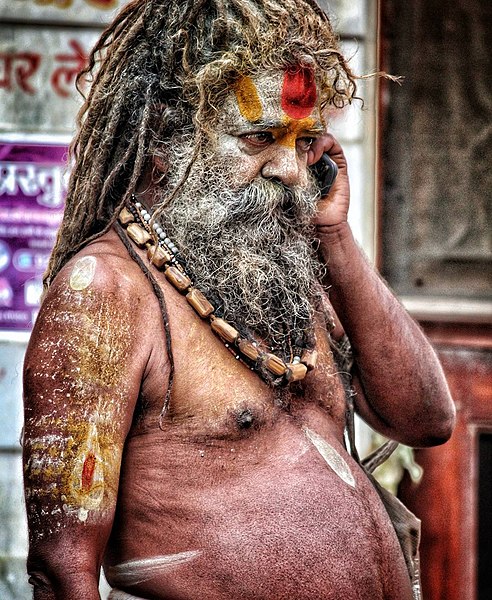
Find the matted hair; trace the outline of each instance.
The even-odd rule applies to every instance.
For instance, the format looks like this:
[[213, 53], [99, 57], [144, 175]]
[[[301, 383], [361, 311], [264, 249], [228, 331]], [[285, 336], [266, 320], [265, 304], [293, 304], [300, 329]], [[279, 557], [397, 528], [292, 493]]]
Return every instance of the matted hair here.
[[79, 75], [79, 82], [90, 77], [91, 87], [77, 118], [78, 132], [70, 148], [71, 170], [64, 216], [44, 279], [46, 288], [65, 263], [82, 247], [109, 230], [120, 209], [134, 190], [163, 143], [178, 132], [192, 132], [195, 137], [195, 157], [204, 140], [212, 138], [217, 113], [232, 85], [242, 75], [254, 75], [268, 69], [281, 69], [306, 61], [313, 65], [317, 82], [321, 107], [328, 105], [343, 107], [354, 98], [356, 76], [352, 73], [340, 51], [338, 39], [326, 15], [313, 0], [134, 0], [123, 8], [111, 25], [105, 30], [91, 53], [87, 68]]

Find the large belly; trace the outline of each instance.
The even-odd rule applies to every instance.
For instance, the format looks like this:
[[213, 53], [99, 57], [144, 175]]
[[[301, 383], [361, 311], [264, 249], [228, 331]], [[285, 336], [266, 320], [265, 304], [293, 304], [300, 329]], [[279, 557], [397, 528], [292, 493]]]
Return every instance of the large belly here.
[[[211, 445], [170, 444], [159, 449], [134, 440], [128, 456], [132, 457], [123, 474], [119, 508], [109, 554], [108, 578], [117, 586], [145, 598], [219, 600], [246, 600], [383, 599], [405, 600], [411, 598], [407, 572], [393, 528], [376, 493], [363, 473], [344, 451], [339, 442], [325, 431], [326, 447], [317, 446], [299, 426], [261, 433], [244, 443], [217, 442]], [[329, 447], [342, 457], [342, 463], [330, 461]], [[268, 436], [268, 445], [263, 444], [262, 436]]]

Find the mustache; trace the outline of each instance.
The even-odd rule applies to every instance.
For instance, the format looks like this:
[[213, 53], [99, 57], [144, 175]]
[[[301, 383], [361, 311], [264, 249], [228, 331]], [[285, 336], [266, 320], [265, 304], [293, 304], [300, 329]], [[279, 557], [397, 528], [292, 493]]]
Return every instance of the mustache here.
[[280, 224], [289, 227], [294, 226], [298, 227], [308, 225], [316, 213], [317, 205], [320, 196], [319, 189], [313, 183], [304, 188], [287, 186], [279, 180], [267, 179], [255, 179], [254, 181], [242, 187], [234, 195], [224, 194], [221, 197], [224, 209], [224, 219], [223, 224], [232, 224], [238, 221], [247, 224], [252, 224], [256, 226], [267, 225], [270, 219]]

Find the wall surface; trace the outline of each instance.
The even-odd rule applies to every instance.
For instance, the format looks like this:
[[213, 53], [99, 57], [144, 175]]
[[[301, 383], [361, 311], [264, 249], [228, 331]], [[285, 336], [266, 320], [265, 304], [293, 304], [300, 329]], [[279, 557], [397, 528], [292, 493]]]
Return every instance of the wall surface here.
[[445, 446], [417, 451], [416, 458], [425, 471], [420, 485], [404, 485], [402, 491], [408, 505], [423, 520], [422, 555], [423, 595], [426, 600], [481, 600], [492, 596], [491, 506], [483, 503], [490, 495], [490, 483], [480, 479], [480, 439], [491, 440], [492, 422], [492, 174], [492, 56], [489, 49], [492, 32], [492, 4], [478, 0], [413, 0], [383, 0], [382, 41], [383, 70], [403, 77], [402, 86], [386, 85], [382, 97], [382, 164], [384, 169], [382, 259], [384, 275], [419, 320], [439, 353], [457, 410], [457, 427]]

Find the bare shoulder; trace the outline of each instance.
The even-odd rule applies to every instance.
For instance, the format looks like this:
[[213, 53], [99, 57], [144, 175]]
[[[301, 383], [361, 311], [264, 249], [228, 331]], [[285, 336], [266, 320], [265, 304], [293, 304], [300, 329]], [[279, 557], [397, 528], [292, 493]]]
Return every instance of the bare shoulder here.
[[[86, 247], [71, 259], [56, 276], [45, 297], [35, 324], [27, 352], [25, 365], [27, 374], [42, 365], [45, 372], [58, 371], [62, 367], [78, 380], [81, 376], [80, 369], [85, 366], [85, 376], [97, 380], [98, 386], [114, 385], [123, 372], [137, 384], [143, 379], [151, 357], [162, 326], [158, 302], [147, 279], [114, 232], [109, 233]], [[76, 364], [80, 370], [74, 373], [72, 366]]]
[[[75, 306], [79, 305], [84, 306], [87, 315], [95, 308], [99, 311], [106, 309], [111, 312], [106, 315], [114, 321], [128, 320], [138, 329], [144, 322], [148, 323], [149, 315], [154, 314], [157, 303], [149, 282], [139, 267], [131, 258], [115, 232], [111, 231], [84, 248], [67, 262], [55, 278], [46, 295], [40, 313], [41, 320], [66, 305]], [[145, 335], [143, 330], [140, 335]]]
[[[136, 263], [132, 260], [123, 244], [114, 231], [110, 231], [84, 248], [68, 261], [56, 277], [47, 295], [47, 299], [56, 297], [65, 290], [70, 290], [74, 292], [85, 292], [87, 296], [94, 292], [105, 294], [111, 294], [115, 297], [123, 299], [132, 296], [137, 304], [143, 299], [148, 297], [148, 293], [151, 288], [146, 278]], [[131, 312], [135, 311], [136, 306], [134, 305]]]

